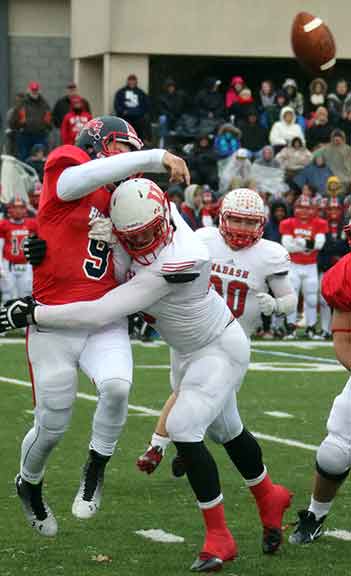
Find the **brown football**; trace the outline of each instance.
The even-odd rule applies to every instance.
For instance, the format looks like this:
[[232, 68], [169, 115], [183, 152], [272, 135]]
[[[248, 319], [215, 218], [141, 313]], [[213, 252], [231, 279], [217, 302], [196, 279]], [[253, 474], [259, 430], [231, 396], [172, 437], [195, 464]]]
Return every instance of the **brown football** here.
[[336, 48], [334, 38], [331, 32], [321, 19], [306, 12], [301, 12], [296, 15], [293, 23], [291, 33], [291, 40], [292, 48], [297, 59], [301, 65], [312, 74], [316, 75], [320, 75], [331, 70], [335, 64]]

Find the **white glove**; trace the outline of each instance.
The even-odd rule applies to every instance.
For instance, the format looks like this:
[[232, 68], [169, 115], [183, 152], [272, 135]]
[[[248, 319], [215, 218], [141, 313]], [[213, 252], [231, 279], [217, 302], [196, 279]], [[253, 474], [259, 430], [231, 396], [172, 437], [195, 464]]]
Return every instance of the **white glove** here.
[[116, 243], [116, 238], [112, 231], [113, 227], [111, 219], [107, 217], [97, 217], [90, 220], [89, 225], [91, 229], [88, 234], [88, 238], [99, 241], [103, 241], [107, 243], [112, 244]]
[[267, 316], [271, 316], [273, 312], [277, 311], [277, 304], [275, 298], [274, 298], [270, 295], [266, 293], [259, 293], [256, 295], [258, 302], [259, 308], [261, 313]]
[[295, 240], [296, 245], [300, 250], [304, 250], [306, 247], [306, 242], [305, 238], [300, 237], [296, 237]]

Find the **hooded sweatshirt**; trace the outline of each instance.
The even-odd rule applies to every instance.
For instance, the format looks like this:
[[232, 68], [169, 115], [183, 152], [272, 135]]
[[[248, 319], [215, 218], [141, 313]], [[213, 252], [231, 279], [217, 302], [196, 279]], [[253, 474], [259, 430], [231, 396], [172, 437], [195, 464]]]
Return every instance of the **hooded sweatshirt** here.
[[[270, 143], [274, 146], [285, 146], [291, 143], [292, 139], [298, 136], [305, 145], [304, 135], [301, 128], [296, 122], [296, 117], [294, 109], [289, 106], [285, 106], [287, 107], [282, 108], [280, 115], [280, 121], [275, 122], [272, 127], [269, 137]], [[289, 125], [284, 119], [284, 117], [287, 112], [291, 112], [293, 115], [293, 122]]]
[[228, 110], [229, 107], [230, 109], [233, 104], [238, 102], [240, 97], [240, 92], [238, 92], [234, 89], [235, 84], [241, 84], [243, 89], [244, 85], [245, 87], [245, 82], [243, 78], [240, 76], [235, 76], [231, 78], [230, 85], [226, 92], [225, 99], [225, 106]]
[[201, 187], [196, 184], [191, 184], [185, 188], [184, 193], [184, 201], [181, 206], [181, 215], [187, 224], [194, 230], [195, 230], [203, 226], [202, 221], [202, 207], [198, 209], [194, 204], [194, 197], [196, 193]]

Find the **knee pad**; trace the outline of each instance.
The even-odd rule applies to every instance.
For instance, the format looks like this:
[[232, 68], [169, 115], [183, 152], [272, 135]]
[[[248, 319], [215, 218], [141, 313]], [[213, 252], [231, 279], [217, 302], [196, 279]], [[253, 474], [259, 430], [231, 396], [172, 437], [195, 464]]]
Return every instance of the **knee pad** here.
[[36, 423], [50, 435], [54, 437], [58, 436], [62, 436], [70, 424], [75, 396], [74, 392], [69, 391], [59, 397], [55, 396], [48, 396], [43, 398], [36, 410]]
[[350, 445], [340, 437], [330, 434], [329, 434], [321, 444], [317, 452], [317, 460], [316, 458], [317, 471], [323, 476], [327, 478], [340, 480], [347, 476], [350, 466]]
[[208, 429], [207, 434], [210, 439], [214, 442], [218, 444], [225, 444], [233, 439], [237, 437], [242, 433], [243, 429], [243, 425], [239, 415], [238, 419], [233, 417], [232, 421], [228, 422], [224, 419], [217, 419]]
[[317, 291], [314, 292], [310, 290], [308, 291], [307, 291], [303, 294], [304, 296], [305, 302], [308, 306], [312, 307], [317, 306]]
[[100, 393], [100, 397], [103, 398], [104, 403], [112, 407], [121, 405], [123, 403], [127, 403], [128, 401], [129, 392], [131, 387], [131, 382], [126, 380], [117, 378], [107, 380], [103, 381], [98, 387]]

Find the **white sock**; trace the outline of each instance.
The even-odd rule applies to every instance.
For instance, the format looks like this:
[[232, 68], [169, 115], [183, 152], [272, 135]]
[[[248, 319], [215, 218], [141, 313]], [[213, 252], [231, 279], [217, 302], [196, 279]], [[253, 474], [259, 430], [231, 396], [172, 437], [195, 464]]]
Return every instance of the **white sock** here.
[[318, 520], [322, 517], [327, 515], [332, 505], [333, 501], [334, 500], [332, 500], [328, 502], [319, 502], [314, 499], [312, 495], [311, 497], [311, 501], [308, 510], [314, 513], [317, 520]]
[[162, 448], [163, 456], [165, 453], [168, 445], [171, 441], [169, 437], [167, 436], [162, 436], [156, 433], [153, 433], [150, 444], [153, 447], [159, 446]]

